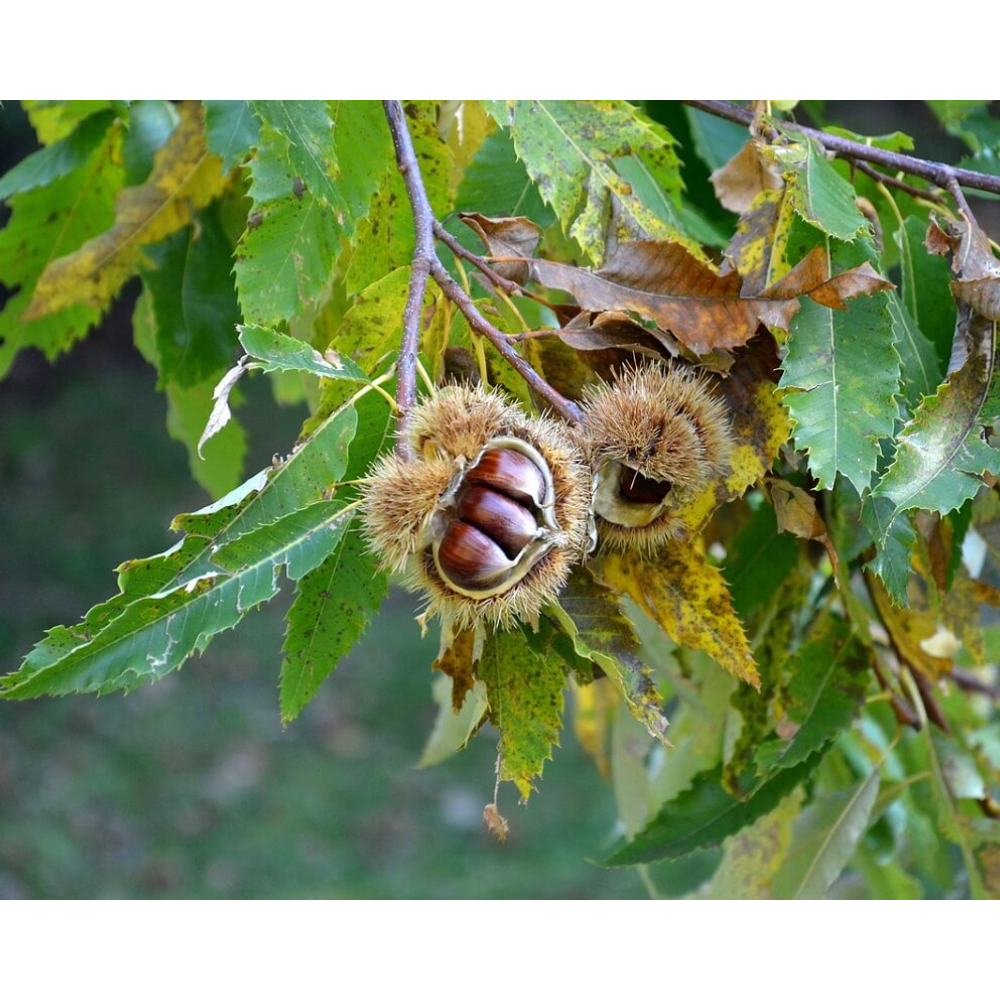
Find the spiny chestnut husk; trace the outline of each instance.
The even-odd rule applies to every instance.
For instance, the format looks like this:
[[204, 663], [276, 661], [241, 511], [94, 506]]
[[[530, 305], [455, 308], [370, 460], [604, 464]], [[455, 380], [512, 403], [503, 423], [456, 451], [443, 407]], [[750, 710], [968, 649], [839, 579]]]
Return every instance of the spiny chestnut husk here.
[[407, 462], [395, 454], [383, 457], [372, 470], [362, 492], [366, 536], [386, 568], [402, 573], [409, 589], [426, 591], [431, 614], [439, 614], [455, 630], [485, 621], [506, 629], [519, 620], [532, 620], [565, 583], [572, 566], [592, 548], [592, 474], [583, 454], [563, 425], [547, 417], [531, 418], [494, 392], [466, 385], [448, 385], [414, 410], [409, 435], [417, 457]]
[[610, 383], [588, 388], [584, 402], [585, 427], [580, 440], [589, 457], [596, 479], [594, 505], [599, 539], [612, 548], [652, 550], [681, 533], [684, 525], [676, 511], [712, 480], [726, 473], [731, 449], [731, 433], [726, 409], [705, 378], [680, 369], [654, 364], [618, 372]]

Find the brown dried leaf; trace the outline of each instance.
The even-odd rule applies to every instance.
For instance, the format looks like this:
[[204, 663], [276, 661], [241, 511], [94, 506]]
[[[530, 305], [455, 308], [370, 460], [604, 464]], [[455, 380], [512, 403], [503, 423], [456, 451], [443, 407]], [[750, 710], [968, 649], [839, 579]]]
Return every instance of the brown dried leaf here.
[[723, 273], [693, 257], [680, 244], [648, 241], [621, 243], [601, 270], [592, 271], [567, 264], [541, 260], [531, 262], [534, 275], [541, 284], [569, 292], [583, 308], [593, 311], [633, 311], [668, 331], [699, 356], [718, 348], [731, 349], [747, 343], [761, 324], [785, 330], [799, 308], [798, 295], [819, 293], [835, 304], [852, 294], [869, 293], [892, 286], [862, 266], [828, 280], [825, 251], [818, 247], [774, 284], [753, 298], [742, 297], [742, 277], [734, 271]]
[[813, 497], [805, 490], [777, 477], [768, 477], [766, 481], [771, 501], [774, 508], [779, 529], [803, 539], [818, 541], [824, 546], [833, 568], [834, 580], [838, 580], [839, 558], [826, 529], [826, 525], [818, 511]]
[[495, 803], [488, 803], [485, 807], [483, 813], [483, 819], [488, 831], [496, 837], [499, 842], [503, 843], [506, 841], [509, 831], [508, 821], [500, 813]]
[[762, 161], [756, 145], [751, 139], [725, 164], [710, 175], [716, 196], [722, 205], [733, 212], [740, 213], [747, 211], [755, 199], [762, 191], [782, 189], [784, 183], [781, 173]]
[[532, 258], [541, 238], [541, 228], [526, 217], [489, 218], [478, 213], [459, 213], [459, 218], [478, 235], [492, 258], [519, 258], [511, 261], [494, 260], [491, 265], [496, 272], [507, 279], [523, 284], [528, 279], [529, 265], [523, 258]]

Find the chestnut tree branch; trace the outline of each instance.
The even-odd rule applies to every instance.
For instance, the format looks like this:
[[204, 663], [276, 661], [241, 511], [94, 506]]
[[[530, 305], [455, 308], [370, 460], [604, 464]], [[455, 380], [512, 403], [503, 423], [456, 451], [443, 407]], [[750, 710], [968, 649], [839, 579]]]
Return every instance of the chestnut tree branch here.
[[403, 457], [412, 458], [407, 430], [416, 396], [416, 365], [420, 339], [423, 304], [428, 278], [435, 253], [433, 238], [433, 217], [402, 106], [399, 101], [383, 101], [384, 108], [392, 137], [398, 169], [404, 181], [414, 220], [415, 243], [408, 294], [403, 316], [403, 332], [397, 367], [397, 384], [396, 399], [399, 410], [396, 429], [396, 450]]
[[[795, 130], [818, 141], [823, 147], [840, 158], [877, 164], [894, 172], [902, 172], [925, 179], [954, 194], [954, 185], [1000, 194], [1000, 177], [871, 146], [805, 126], [794, 124]], [[750, 125], [754, 117], [752, 110], [724, 101], [704, 101], [689, 100], [682, 102], [701, 111], [744, 125]]]
[[[397, 422], [396, 435], [396, 452], [406, 458], [412, 457], [406, 433], [416, 396], [416, 364], [420, 341], [422, 306], [429, 275], [463, 314], [473, 330], [487, 339], [528, 384], [534, 393], [569, 423], [580, 423], [580, 409], [544, 380], [516, 350], [505, 335], [479, 312], [472, 300], [446, 270], [437, 255], [433, 237], [445, 232], [436, 219], [430, 205], [402, 106], [399, 101], [383, 101], [393, 140], [397, 166], [405, 185], [414, 223], [415, 241], [408, 296], [403, 316], [403, 332], [398, 361], [397, 403], [401, 412]], [[494, 278], [507, 283], [483, 261], [476, 262], [467, 250], [461, 255], [474, 264], [493, 282]], [[444, 242], [455, 252], [448, 238]], [[505, 286], [494, 282], [499, 289]]]

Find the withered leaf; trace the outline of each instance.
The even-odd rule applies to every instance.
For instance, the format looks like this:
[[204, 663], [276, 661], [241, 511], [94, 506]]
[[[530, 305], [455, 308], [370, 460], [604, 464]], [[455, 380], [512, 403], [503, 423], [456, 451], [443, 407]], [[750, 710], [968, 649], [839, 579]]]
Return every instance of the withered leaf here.
[[784, 183], [781, 173], [763, 161], [753, 140], [748, 140], [740, 150], [725, 164], [710, 175], [716, 196], [724, 207], [736, 213], [744, 213], [762, 191], [781, 189]]
[[483, 819], [488, 831], [496, 837], [499, 842], [503, 843], [506, 841], [509, 831], [509, 825], [507, 820], [499, 811], [495, 803], [488, 803], [485, 807], [483, 813]]
[[459, 213], [459, 218], [478, 235], [492, 258], [518, 258], [510, 261], [500, 260], [493, 261], [491, 265], [496, 272], [507, 279], [523, 284], [528, 278], [529, 264], [521, 258], [532, 258], [541, 238], [541, 228], [525, 216], [498, 218], [490, 218], [478, 213]]
[[833, 568], [835, 582], [839, 566], [838, 555], [828, 534], [824, 520], [817, 510], [816, 503], [812, 496], [805, 490], [777, 477], [769, 477], [766, 481], [779, 529], [802, 539], [819, 541], [826, 550]]
[[844, 298], [892, 286], [863, 266], [830, 278], [824, 250], [818, 247], [776, 283], [753, 299], [742, 297], [742, 278], [734, 271], [723, 273], [693, 257], [680, 244], [649, 241], [621, 243], [601, 270], [592, 271], [567, 264], [542, 260], [532, 261], [533, 274], [541, 284], [569, 292], [583, 308], [593, 311], [630, 310], [655, 323], [700, 356], [718, 348], [731, 349], [746, 343], [761, 325], [785, 330], [799, 308], [798, 295], [821, 296], [840, 305]]

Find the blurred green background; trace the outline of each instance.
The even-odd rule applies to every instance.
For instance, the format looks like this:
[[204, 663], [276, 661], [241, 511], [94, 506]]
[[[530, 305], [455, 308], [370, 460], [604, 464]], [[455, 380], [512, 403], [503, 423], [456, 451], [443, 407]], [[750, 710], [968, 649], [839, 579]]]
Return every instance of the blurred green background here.
[[[203, 657], [156, 685], [125, 696], [0, 703], [0, 897], [627, 897], [644, 894], [635, 871], [604, 871], [585, 860], [603, 854], [614, 828], [613, 796], [569, 732], [529, 806], [519, 807], [512, 787], [502, 790], [501, 807], [511, 822], [511, 837], [501, 846], [482, 828], [482, 806], [493, 797], [495, 741], [487, 730], [450, 763], [420, 772], [414, 767], [436, 714], [429, 690], [437, 636], [421, 641], [410, 596], [396, 592], [374, 627], [295, 723], [282, 731], [276, 698], [285, 595], [215, 641]], [[22, 358], [0, 396], [0, 667], [11, 670], [47, 627], [76, 618], [116, 589], [110, 569], [127, 557], [159, 551], [173, 542], [167, 527], [172, 514], [200, 506], [207, 498], [190, 479], [185, 451], [165, 431], [165, 399], [155, 391], [155, 375], [132, 349], [126, 308], [51, 368], [39, 357]], [[257, 379], [241, 412], [252, 438], [251, 470], [294, 441], [305, 410], [277, 408], [265, 379]]]

